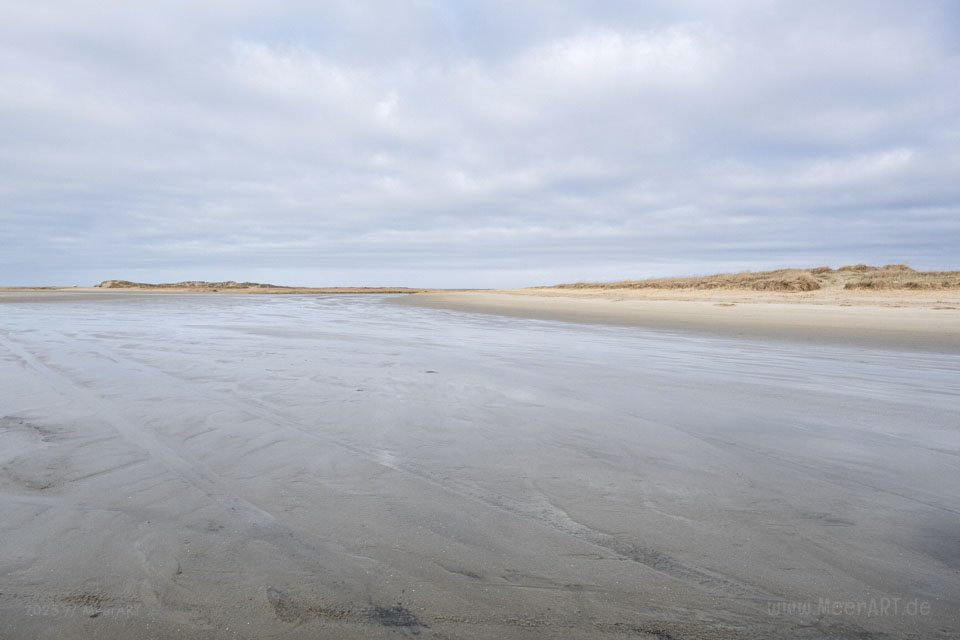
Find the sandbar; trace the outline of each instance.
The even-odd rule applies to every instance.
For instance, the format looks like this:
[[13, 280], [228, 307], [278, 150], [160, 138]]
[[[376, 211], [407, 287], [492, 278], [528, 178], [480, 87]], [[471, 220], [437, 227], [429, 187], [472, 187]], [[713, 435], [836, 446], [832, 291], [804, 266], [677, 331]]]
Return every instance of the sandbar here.
[[527, 318], [638, 327], [745, 337], [786, 339], [804, 342], [838, 343], [951, 353], [960, 353], [960, 292], [899, 292], [881, 293], [777, 294], [729, 291], [707, 292], [645, 292], [606, 290], [561, 290], [544, 288], [532, 289], [418, 293], [393, 300], [400, 304]]

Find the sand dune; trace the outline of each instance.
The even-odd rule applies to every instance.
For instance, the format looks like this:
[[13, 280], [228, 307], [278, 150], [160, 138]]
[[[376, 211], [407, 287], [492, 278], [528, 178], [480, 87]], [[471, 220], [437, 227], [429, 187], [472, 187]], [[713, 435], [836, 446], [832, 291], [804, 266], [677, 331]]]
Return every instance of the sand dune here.
[[174, 283], [163, 283], [157, 284], [134, 282], [123, 280], [106, 280], [97, 285], [98, 289], [151, 291], [156, 290], [184, 292], [219, 292], [242, 293], [317, 293], [321, 294], [340, 293], [377, 293], [381, 294], [396, 293], [409, 293], [427, 291], [421, 288], [395, 287], [300, 287], [248, 282], [225, 281], [219, 282], [197, 281], [185, 281]]
[[896, 290], [960, 290], [960, 271], [930, 272], [917, 271], [905, 264], [892, 264], [881, 266], [858, 264], [843, 266], [837, 269], [825, 266], [808, 269], [784, 269], [769, 271], [714, 274], [706, 276], [680, 277], [593, 283], [583, 282], [557, 285], [545, 288], [583, 290], [693, 290], [700, 291], [723, 290], [740, 290], [774, 292], [803, 292], [840, 289], [849, 290], [865, 289]]

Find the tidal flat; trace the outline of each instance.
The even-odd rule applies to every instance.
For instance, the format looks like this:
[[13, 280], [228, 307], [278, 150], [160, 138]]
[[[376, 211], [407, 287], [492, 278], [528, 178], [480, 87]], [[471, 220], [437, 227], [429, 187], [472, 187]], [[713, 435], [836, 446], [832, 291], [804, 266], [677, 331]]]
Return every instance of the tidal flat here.
[[955, 638], [960, 632], [960, 355], [902, 346], [762, 338], [505, 316], [395, 304], [393, 296], [51, 292], [0, 299], [0, 638], [438, 638]]

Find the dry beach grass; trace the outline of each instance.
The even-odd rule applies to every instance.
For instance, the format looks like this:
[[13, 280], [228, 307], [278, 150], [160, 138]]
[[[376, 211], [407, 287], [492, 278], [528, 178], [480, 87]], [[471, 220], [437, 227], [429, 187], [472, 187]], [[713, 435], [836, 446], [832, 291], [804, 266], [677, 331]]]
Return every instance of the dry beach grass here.
[[665, 290], [733, 290], [795, 292], [805, 292], [823, 289], [922, 289], [927, 290], [960, 289], [960, 271], [938, 272], [921, 272], [903, 264], [893, 264], [880, 267], [859, 264], [843, 266], [837, 269], [825, 266], [808, 269], [784, 269], [756, 272], [723, 273], [705, 276], [662, 278], [639, 280], [626, 280], [613, 282], [560, 284], [547, 288], [568, 289], [642, 289]]

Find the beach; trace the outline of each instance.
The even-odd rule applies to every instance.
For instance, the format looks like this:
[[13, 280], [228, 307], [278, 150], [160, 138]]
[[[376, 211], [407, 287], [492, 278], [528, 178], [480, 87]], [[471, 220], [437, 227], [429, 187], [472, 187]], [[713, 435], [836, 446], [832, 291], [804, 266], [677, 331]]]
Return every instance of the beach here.
[[0, 292], [0, 607], [1, 638], [610, 638], [707, 639], [955, 637], [960, 630], [960, 464], [960, 366], [956, 294], [852, 294], [842, 299], [727, 292], [712, 294], [541, 293], [548, 290], [419, 293], [410, 295], [297, 295], [61, 290]]
[[711, 335], [785, 339], [802, 342], [869, 345], [886, 348], [922, 349], [960, 354], [960, 291], [899, 291], [877, 292], [823, 291], [804, 293], [775, 293], [728, 290], [698, 291], [530, 288], [509, 290], [429, 292], [396, 299], [396, 303], [443, 309], [451, 309], [509, 316], [692, 332]]

